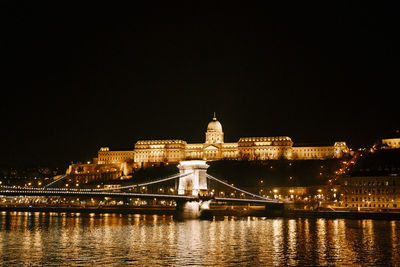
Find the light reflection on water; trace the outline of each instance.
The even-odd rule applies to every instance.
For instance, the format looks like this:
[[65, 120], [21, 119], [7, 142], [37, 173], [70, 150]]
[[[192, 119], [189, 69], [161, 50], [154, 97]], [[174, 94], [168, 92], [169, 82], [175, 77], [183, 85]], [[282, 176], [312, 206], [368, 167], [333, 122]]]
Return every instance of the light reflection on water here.
[[209, 221], [191, 220], [175, 222], [171, 216], [142, 215], [88, 214], [27, 213], [18, 212], [8, 213], [2, 212], [0, 216], [0, 265], [112, 265], [116, 266], [137, 265], [147, 266], [151, 265], [174, 266], [192, 265], [196, 266], [275, 265], [348, 265], [352, 264], [365, 265], [400, 265], [400, 221], [300, 219], [231, 218], [227, 217]]

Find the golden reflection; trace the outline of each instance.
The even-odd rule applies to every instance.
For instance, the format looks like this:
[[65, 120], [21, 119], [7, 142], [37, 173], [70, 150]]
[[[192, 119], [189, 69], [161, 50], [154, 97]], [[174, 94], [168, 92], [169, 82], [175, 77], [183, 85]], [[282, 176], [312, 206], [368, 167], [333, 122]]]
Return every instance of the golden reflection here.
[[273, 240], [272, 245], [273, 243], [273, 253], [272, 257], [274, 266], [282, 265], [283, 257], [282, 259], [283, 251], [283, 221], [282, 219], [278, 219], [273, 221]]
[[[301, 234], [301, 237], [303, 241], [302, 243], [298, 243], [303, 246], [304, 246], [304, 250], [309, 252], [313, 251], [313, 236], [314, 235], [310, 234], [310, 219], [304, 219], [303, 223], [302, 224], [302, 228], [303, 230]], [[298, 253], [299, 255], [299, 252]]]
[[324, 219], [317, 219], [316, 223], [317, 239], [317, 247], [318, 263], [324, 265], [328, 263], [325, 261], [326, 251], [327, 250], [326, 243], [326, 224], [325, 226], [326, 220]]
[[[188, 252], [192, 252], [194, 251], [201, 250], [201, 235], [205, 233], [203, 233], [200, 225], [200, 221], [196, 220], [191, 220], [186, 222], [186, 231], [178, 232], [177, 240], [178, 244], [177, 257], [177, 266], [181, 266], [185, 264], [184, 260]], [[196, 260], [192, 259], [188, 264], [192, 265], [196, 265], [194, 261]]]
[[[4, 233], [3, 229], [4, 229], [2, 225], [2, 228], [0, 230], [0, 256], [4, 254], [4, 249], [5, 251], [3, 244], [5, 242], [4, 237]], [[0, 221], [2, 224], [4, 220], [0, 220]], [[3, 216], [3, 215], [4, 214], [0, 215]]]
[[362, 223], [362, 227], [363, 233], [362, 238], [363, 236], [363, 240], [362, 240], [364, 244], [367, 248], [371, 248], [371, 247], [375, 246], [374, 240], [373, 227], [373, 221], [371, 220], [363, 220]]
[[297, 246], [296, 248], [297, 240], [297, 224], [295, 219], [290, 219], [288, 222], [288, 252], [289, 264], [291, 265], [295, 265], [297, 264], [296, 257], [296, 252]]
[[[363, 220], [362, 224], [363, 228], [362, 237], [363, 248], [367, 251], [371, 251], [371, 252], [375, 249], [376, 245], [375, 241], [374, 222], [373, 220]], [[373, 255], [369, 254], [365, 256], [368, 260], [372, 262], [378, 260], [378, 256], [377, 258], [376, 255], [372, 256]]]
[[[33, 238], [33, 249], [36, 255], [34, 256], [41, 259], [43, 256], [43, 237], [41, 232], [40, 231], [36, 231]], [[29, 255], [28, 256], [29, 258]]]
[[94, 213], [90, 213], [89, 216], [89, 226], [92, 230], [95, 226], [95, 215]]
[[[26, 229], [25, 227], [25, 230], [22, 236], [22, 245], [21, 243], [22, 251], [25, 253], [21, 253], [23, 254], [18, 256], [22, 257], [26, 257], [27, 256], [26, 253], [31, 250], [32, 244], [31, 232]], [[24, 219], [28, 217], [27, 216], [23, 217], [19, 216], [18, 215], [19, 219], [18, 221], [21, 222], [23, 219], [24, 223], [22, 224], [26, 225], [26, 220]]]
[[[399, 231], [400, 230], [399, 227], [400, 226], [399, 221], [392, 221], [390, 222], [391, 234], [391, 243], [392, 251], [398, 251], [399, 249], [400, 244]], [[392, 262], [400, 262], [400, 254], [398, 253], [392, 253]], [[396, 226], [397, 223], [397, 228]]]
[[134, 214], [134, 225], [139, 225], [139, 224], [141, 220], [141, 215], [139, 214]]
[[342, 219], [337, 219], [332, 221], [332, 225], [331, 229], [332, 233], [332, 237], [330, 241], [331, 246], [333, 250], [333, 257], [338, 260], [340, 260], [347, 257], [352, 256], [351, 250], [349, 254], [349, 247], [347, 246], [345, 228], [344, 220]]
[[400, 244], [400, 223], [396, 221], [301, 219], [238, 218], [228, 217], [221, 220], [206, 221], [196, 220], [174, 221], [172, 216], [134, 215], [68, 214], [26, 213], [10, 214], [0, 214], [0, 265], [8, 266], [39, 265], [79, 265], [106, 266], [110, 265], [121, 266], [133, 265], [178, 266], [186, 265], [203, 266], [263, 266], [368, 265], [395, 266], [400, 265], [400, 257], [398, 251]]

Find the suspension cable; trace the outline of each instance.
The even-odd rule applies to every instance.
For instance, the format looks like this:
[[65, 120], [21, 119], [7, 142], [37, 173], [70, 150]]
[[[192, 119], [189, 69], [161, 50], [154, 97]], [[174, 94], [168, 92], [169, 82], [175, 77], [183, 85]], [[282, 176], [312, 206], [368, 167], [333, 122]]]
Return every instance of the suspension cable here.
[[67, 177], [69, 175], [66, 174], [61, 177], [48, 184], [43, 187], [46, 188], [59, 181]]
[[185, 177], [194, 173], [192, 172], [184, 174], [176, 174], [168, 177], [153, 181], [126, 186], [114, 188], [93, 189], [91, 190], [93, 191], [103, 191], [118, 190], [132, 188], [150, 185], [153, 184], [159, 183], [170, 180], [178, 178]]
[[264, 200], [267, 199], [263, 197], [249, 192], [238, 188], [231, 185], [222, 181], [219, 179], [212, 176], [208, 174], [207, 173], [207, 177], [223, 184], [231, 188], [241, 192], [257, 198], [264, 199]]
[[[132, 188], [154, 184], [163, 182], [187, 176], [193, 174], [193, 172], [189, 172], [191, 173], [179, 174], [181, 173], [171, 175], [154, 181], [147, 182], [120, 187], [114, 188], [91, 189], [69, 189], [67, 190], [78, 191], [108, 191], [124, 189]], [[63, 176], [42, 188], [24, 188], [26, 187], [19, 188], [16, 190], [43, 190], [47, 189], [47, 187], [67, 177], [67, 175]], [[60, 188], [54, 187], [56, 188], [51, 188], [51, 190], [57, 190], [64, 191], [68, 189], [64, 188]], [[10, 186], [6, 186], [0, 185], [1, 188], [10, 189], [16, 189]]]

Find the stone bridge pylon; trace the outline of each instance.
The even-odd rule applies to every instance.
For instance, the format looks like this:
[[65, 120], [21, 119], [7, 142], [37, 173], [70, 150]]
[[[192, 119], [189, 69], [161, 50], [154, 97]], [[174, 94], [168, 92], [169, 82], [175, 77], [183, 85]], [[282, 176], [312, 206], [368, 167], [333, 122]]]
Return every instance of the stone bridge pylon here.
[[193, 160], [189, 161], [181, 161], [177, 167], [179, 168], [180, 174], [186, 174], [190, 173], [192, 174], [179, 178], [178, 190], [178, 194], [181, 195], [202, 196], [208, 194], [207, 175], [207, 170], [209, 166], [206, 163], [206, 161], [200, 160]]

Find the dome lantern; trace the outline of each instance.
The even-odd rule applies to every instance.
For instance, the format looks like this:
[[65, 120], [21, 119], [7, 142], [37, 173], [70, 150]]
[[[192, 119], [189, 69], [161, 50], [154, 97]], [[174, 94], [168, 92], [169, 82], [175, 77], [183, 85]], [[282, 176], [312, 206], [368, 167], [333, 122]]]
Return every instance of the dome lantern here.
[[209, 122], [207, 127], [206, 138], [206, 143], [223, 143], [223, 132], [221, 123], [217, 120], [215, 112], [214, 111], [214, 115], [212, 121]]

